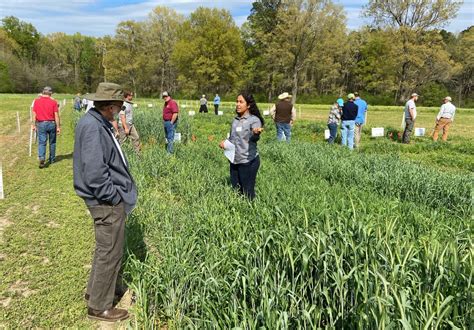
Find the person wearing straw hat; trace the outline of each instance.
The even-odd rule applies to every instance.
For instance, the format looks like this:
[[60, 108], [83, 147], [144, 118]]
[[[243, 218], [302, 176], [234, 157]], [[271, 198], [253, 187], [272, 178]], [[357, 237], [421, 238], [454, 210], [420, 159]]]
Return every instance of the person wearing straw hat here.
[[294, 123], [296, 116], [296, 110], [292, 103], [291, 104], [292, 95], [286, 92], [284, 92], [278, 96], [279, 101], [272, 106], [270, 113], [275, 123], [277, 132], [277, 140], [280, 141], [286, 140], [287, 143], [289, 143], [291, 139], [291, 129]]
[[103, 82], [98, 85], [96, 93], [87, 95], [87, 99], [94, 101], [94, 106], [81, 118], [76, 126], [73, 159], [73, 177], [76, 194], [83, 199], [94, 222], [95, 238], [95, 250], [90, 274], [85, 296], [88, 306], [87, 314], [89, 319], [112, 322], [128, 319], [128, 311], [114, 307], [114, 299], [123, 295], [124, 291], [121, 285], [121, 266], [124, 249], [125, 235], [125, 222], [127, 215], [131, 213], [137, 202], [137, 189], [129, 169], [129, 164], [119, 144], [114, 135], [111, 122], [120, 110], [123, 104], [123, 92], [121, 86], [116, 84]]
[[452, 103], [452, 99], [450, 96], [446, 96], [443, 100], [444, 104], [442, 105], [438, 114], [436, 118], [436, 124], [432, 135], [433, 141], [437, 142], [439, 132], [442, 128], [443, 131], [442, 138], [443, 141], [447, 141], [449, 128], [452, 123], [454, 119], [456, 108]]
[[46, 148], [48, 137], [49, 139], [49, 164], [54, 163], [56, 151], [56, 135], [60, 133], [60, 125], [59, 106], [57, 101], [51, 97], [53, 91], [51, 87], [47, 86], [43, 88], [42, 95], [33, 101], [32, 108], [32, 130], [36, 130], [38, 135], [38, 147], [39, 169], [46, 167]]
[[405, 122], [405, 129], [403, 134], [402, 143], [407, 144], [411, 143], [410, 142], [411, 135], [414, 127], [415, 121], [417, 114], [416, 106], [416, 102], [420, 96], [416, 93], [412, 93], [410, 99], [406, 102], [404, 110]]

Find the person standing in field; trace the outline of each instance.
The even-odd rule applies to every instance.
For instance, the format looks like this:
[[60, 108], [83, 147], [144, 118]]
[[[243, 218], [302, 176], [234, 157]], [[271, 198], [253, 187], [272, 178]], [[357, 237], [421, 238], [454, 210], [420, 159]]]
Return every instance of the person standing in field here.
[[73, 106], [76, 111], [81, 111], [81, 102], [80, 93], [77, 93], [75, 97], [74, 98], [74, 106]]
[[203, 113], [208, 113], [207, 102], [206, 96], [204, 95], [202, 95], [202, 98], [200, 100], [200, 108], [199, 113], [205, 112]]
[[360, 97], [359, 93], [355, 92], [357, 93], [354, 93], [355, 97], [355, 101], [354, 102], [358, 107], [358, 111], [357, 116], [355, 119], [355, 148], [359, 147], [362, 133], [363, 126], [365, 125], [367, 112], [368, 108], [367, 102], [361, 98]]
[[278, 96], [279, 101], [275, 104], [274, 104], [270, 110], [270, 113], [274, 121], [276, 126], [277, 136], [277, 140], [280, 141], [286, 140], [287, 143], [289, 143], [291, 139], [291, 129], [294, 123], [296, 116], [296, 110], [291, 101], [292, 97], [293, 96], [286, 92]]
[[337, 136], [337, 131], [339, 123], [340, 123], [342, 107], [343, 107], [343, 101], [342, 99], [338, 99], [333, 105], [330, 110], [330, 111], [327, 124], [330, 134], [328, 141], [329, 144], [333, 144]]
[[115, 122], [114, 127], [118, 129], [119, 137], [119, 141], [121, 145], [128, 139], [130, 139], [134, 148], [135, 152], [139, 153], [141, 148], [140, 142], [139, 135], [133, 122], [133, 92], [129, 91], [124, 91], [124, 102], [119, 115], [118, 126]]
[[218, 94], [216, 94], [214, 99], [213, 101], [215, 113], [215, 115], [218, 115], [218, 111], [220, 103], [220, 98]]
[[345, 146], [347, 145], [350, 150], [353, 150], [354, 144], [354, 138], [355, 120], [357, 116], [358, 112], [358, 106], [354, 102], [355, 96], [352, 92], [347, 96], [349, 100], [345, 102], [342, 108], [342, 113], [341, 120], [342, 118], [341, 129], [341, 145]]
[[124, 252], [125, 234], [125, 222], [127, 215], [131, 213], [136, 204], [138, 195], [136, 186], [128, 167], [128, 162], [119, 144], [114, 135], [111, 122], [122, 107], [123, 101], [123, 91], [119, 85], [112, 83], [100, 83], [95, 94], [88, 95], [88, 99], [93, 100], [95, 104], [79, 121], [76, 127], [73, 158], [73, 169], [74, 187], [77, 195], [83, 199], [94, 222], [95, 238], [95, 250], [90, 274], [85, 296], [88, 306], [87, 314], [89, 319], [112, 322], [128, 318], [128, 311], [113, 307], [115, 297], [122, 297], [124, 293], [120, 282], [122, 257]]
[[[255, 186], [257, 174], [260, 164], [260, 160], [257, 148], [257, 143], [263, 130], [264, 122], [257, 105], [252, 95], [247, 93], [242, 93], [238, 95], [236, 103], [236, 111], [237, 115], [233, 120], [228, 141], [235, 146], [235, 153], [233, 162], [230, 162], [230, 176], [232, 187], [251, 200], [255, 199]], [[226, 141], [220, 141], [220, 148], [225, 149]]]
[[165, 102], [163, 110], [163, 116], [165, 135], [167, 142], [166, 148], [168, 153], [172, 154], [174, 150], [173, 148], [174, 144], [174, 138], [177, 125], [178, 118], [179, 108], [176, 102], [171, 97], [169, 93], [166, 91], [162, 93], [162, 97]]
[[405, 129], [403, 134], [402, 143], [409, 144], [410, 142], [411, 135], [414, 127], [415, 121], [417, 114], [416, 105], [416, 101], [417, 101], [419, 96], [417, 93], [413, 93], [412, 95], [411, 93], [411, 98], [406, 102], [404, 110], [405, 122]]
[[59, 106], [57, 101], [51, 97], [53, 91], [51, 87], [47, 86], [43, 88], [41, 96], [34, 100], [32, 107], [32, 118], [31, 129], [37, 131], [38, 137], [38, 147], [39, 169], [43, 169], [46, 165], [45, 161], [46, 157], [46, 146], [49, 138], [49, 164], [54, 163], [56, 151], [56, 140], [57, 134], [60, 134], [60, 125]]
[[443, 99], [444, 104], [442, 105], [438, 114], [436, 118], [436, 124], [432, 135], [433, 141], [437, 142], [439, 132], [442, 128], [443, 131], [442, 138], [443, 141], [447, 141], [449, 128], [452, 123], [454, 119], [456, 108], [452, 103], [452, 99], [449, 95]]

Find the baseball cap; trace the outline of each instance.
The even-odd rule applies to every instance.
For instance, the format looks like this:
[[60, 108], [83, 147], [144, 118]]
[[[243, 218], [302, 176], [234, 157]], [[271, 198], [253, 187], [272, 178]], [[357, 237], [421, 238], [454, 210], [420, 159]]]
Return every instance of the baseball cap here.
[[354, 99], [355, 97], [356, 96], [352, 93], [349, 93], [347, 97], [349, 99]]
[[170, 96], [168, 92], [166, 91], [165, 90], [162, 94], [162, 98], [165, 97], [166, 97]]
[[446, 100], [447, 100], [451, 102], [452, 100], [453, 99], [449, 96], [447, 96], [443, 99]]
[[411, 97], [413, 97], [420, 96], [416, 93], [413, 93], [412, 92]]
[[45, 86], [43, 89], [43, 94], [46, 93], [52, 93], [53, 91], [51, 87], [49, 86]]

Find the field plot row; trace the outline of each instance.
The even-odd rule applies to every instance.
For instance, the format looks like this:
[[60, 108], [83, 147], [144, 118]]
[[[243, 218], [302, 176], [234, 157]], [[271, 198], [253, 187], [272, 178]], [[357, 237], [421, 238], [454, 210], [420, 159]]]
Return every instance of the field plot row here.
[[159, 123], [145, 114], [136, 121], [143, 128], [142, 136], [148, 145], [140, 159], [130, 154], [132, 168], [141, 192], [140, 205], [129, 221], [129, 262], [127, 267], [132, 286], [137, 293], [137, 321], [145, 325], [165, 324], [171, 328], [195, 327], [200, 328], [305, 328], [446, 327], [471, 327], [473, 258], [472, 229], [472, 174], [445, 172], [388, 155], [350, 152], [341, 148], [299, 141], [290, 145], [273, 143], [269, 136], [259, 143], [262, 165], [257, 181], [257, 199], [252, 204], [233, 192], [228, 181], [228, 163], [217, 147], [218, 139], [225, 136], [229, 119], [182, 118], [180, 126], [184, 136], [197, 138], [196, 142], [189, 138], [179, 145], [175, 156], [167, 157], [162, 145], [163, 133]]

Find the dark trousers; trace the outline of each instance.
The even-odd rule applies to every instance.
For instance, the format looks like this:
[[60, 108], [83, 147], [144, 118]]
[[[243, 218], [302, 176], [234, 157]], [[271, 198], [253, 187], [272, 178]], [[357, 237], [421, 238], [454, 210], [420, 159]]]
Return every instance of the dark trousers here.
[[328, 140], [329, 145], [330, 144], [333, 144], [337, 136], [337, 132], [338, 124], [336, 123], [331, 123], [327, 125], [330, 132], [330, 136]]
[[117, 287], [117, 278], [120, 277], [120, 271], [124, 249], [125, 235], [125, 223], [126, 215], [124, 205], [122, 202], [115, 206], [105, 205], [87, 206], [94, 221], [95, 237], [96, 244], [94, 254], [91, 271], [86, 292], [90, 295], [88, 306], [95, 310], [106, 310], [112, 308], [114, 297]]
[[208, 110], [207, 105], [201, 105], [200, 108], [199, 112], [202, 113], [200, 112], [208, 113]]
[[218, 115], [218, 111], [219, 105], [218, 104], [214, 104], [215, 115]]
[[404, 130], [402, 142], [407, 144], [410, 143], [410, 139], [414, 126], [415, 121], [410, 118], [406, 118], [405, 121], [406, 125]]
[[240, 192], [251, 200], [255, 198], [255, 186], [257, 173], [260, 165], [260, 160], [258, 155], [256, 158], [249, 162], [244, 164], [230, 164], [230, 175], [231, 183], [233, 188], [239, 189]]

